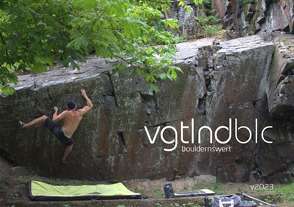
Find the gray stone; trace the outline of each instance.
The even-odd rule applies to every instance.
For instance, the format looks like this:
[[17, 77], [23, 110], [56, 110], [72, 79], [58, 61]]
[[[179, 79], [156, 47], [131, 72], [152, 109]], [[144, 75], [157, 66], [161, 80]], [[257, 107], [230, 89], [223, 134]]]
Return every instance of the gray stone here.
[[227, 29], [233, 29], [237, 36], [245, 36], [249, 34], [255, 34], [260, 32], [264, 32], [269, 33], [275, 31], [283, 31], [293, 33], [294, 18], [293, 11], [293, 1], [282, 0], [278, 1], [273, 1], [257, 0], [253, 3], [249, 3], [245, 5], [239, 1], [234, 0], [230, 1], [224, 0], [214, 0], [214, 8], [218, 17], [222, 18], [224, 27]]
[[[19, 77], [19, 83], [13, 96], [0, 97], [1, 120], [0, 136], [0, 152], [2, 157], [33, 170], [39, 174], [53, 177], [106, 180], [149, 179], [167, 178], [172, 180], [181, 177], [193, 177], [201, 175], [212, 175], [223, 181], [247, 181], [254, 175], [254, 179], [269, 179], [274, 181], [291, 180], [290, 167], [294, 161], [292, 144], [294, 127], [293, 123], [292, 76], [286, 71], [292, 71], [292, 53], [289, 52], [292, 47], [291, 37], [281, 37], [283, 41], [265, 42], [259, 35], [222, 42], [212, 39], [206, 39], [178, 44], [178, 52], [175, 62], [183, 71], [175, 82], [163, 81], [157, 83], [160, 91], [156, 94], [149, 90], [142, 79], [131, 77], [127, 74], [112, 74], [110, 61], [90, 56], [79, 71], [64, 69], [54, 70], [34, 76], [27, 75]], [[93, 109], [85, 116], [73, 138], [75, 142], [74, 148], [68, 159], [66, 166], [60, 166], [59, 161], [63, 153], [63, 149], [55, 138], [43, 127], [23, 130], [18, 127], [17, 120], [28, 121], [35, 117], [37, 107], [44, 109], [52, 114], [54, 105], [62, 110], [66, 108], [65, 103], [70, 98], [75, 99], [80, 107], [86, 104], [80, 95], [81, 88], [85, 88], [94, 105]], [[223, 129], [218, 132], [219, 141], [207, 130], [203, 130], [198, 138], [198, 130], [203, 126], [209, 126], [214, 133], [219, 126], [229, 126], [230, 119], [232, 123], [232, 139], [226, 144], [220, 144], [228, 139], [228, 131]], [[225, 152], [207, 151], [192, 151], [193, 147], [201, 147], [208, 150], [212, 147], [227, 147]], [[270, 125], [275, 127], [264, 132], [264, 139], [275, 142], [271, 145], [263, 141], [260, 135], [263, 128]], [[164, 143], [160, 136], [170, 143], [176, 136], [171, 127], [175, 128], [178, 136], [177, 148], [172, 144]], [[251, 132], [251, 137], [248, 130], [235, 128], [235, 119], [238, 126], [246, 126]], [[208, 181], [210, 178], [200, 176], [198, 180]], [[153, 144], [148, 138], [153, 139], [157, 131], [158, 135]], [[181, 141], [181, 125], [190, 128], [184, 128]], [[189, 147], [191, 152], [185, 152], [182, 147]], [[163, 133], [156, 130], [170, 127]], [[283, 91], [285, 97], [276, 96]], [[175, 148], [170, 152], [163, 149]], [[241, 145], [239, 141], [248, 143]], [[239, 142], [235, 137], [236, 132]], [[149, 138], [145, 126], [148, 130]]]
[[294, 43], [293, 36], [288, 36], [277, 37], [275, 40], [277, 46], [270, 74], [269, 75], [268, 97], [269, 103], [269, 110], [273, 116], [277, 115], [278, 116], [291, 116], [293, 113], [292, 109], [294, 102], [294, 81], [294, 47]]

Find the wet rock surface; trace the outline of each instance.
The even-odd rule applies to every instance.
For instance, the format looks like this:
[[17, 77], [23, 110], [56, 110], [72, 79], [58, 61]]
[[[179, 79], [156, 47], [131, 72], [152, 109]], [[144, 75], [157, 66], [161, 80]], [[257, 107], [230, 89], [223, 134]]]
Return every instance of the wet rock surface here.
[[[222, 42], [212, 38], [179, 44], [177, 58], [174, 63], [184, 71], [175, 82], [164, 81], [159, 83], [159, 93], [155, 94], [146, 87], [143, 80], [124, 74], [112, 74], [110, 61], [93, 57], [88, 58], [87, 63], [83, 63], [79, 71], [66, 69], [54, 70], [38, 75], [27, 75], [19, 77], [20, 82], [13, 96], [0, 96], [1, 117], [0, 122], [0, 155], [15, 166], [25, 166], [39, 174], [54, 177], [104, 180], [155, 179], [165, 177], [171, 180], [178, 178], [206, 174], [214, 175], [219, 179], [225, 181], [243, 181], [264, 179], [280, 182], [290, 181], [293, 176], [292, 170], [294, 161], [292, 153], [293, 127], [293, 95], [292, 72], [292, 36], [286, 37], [272, 41], [264, 41], [259, 35]], [[57, 140], [43, 127], [21, 130], [16, 120], [29, 121], [37, 115], [37, 107], [52, 114], [54, 105], [64, 111], [67, 99], [74, 99], [81, 108], [85, 103], [80, 94], [82, 87], [86, 90], [94, 105], [93, 109], [85, 116], [73, 138], [75, 143], [73, 151], [68, 158], [67, 164], [63, 167], [59, 162], [64, 150]], [[274, 126], [264, 132], [264, 139], [275, 143], [270, 144], [261, 139], [262, 130], [267, 126]], [[213, 151], [211, 147], [225, 147], [222, 152]], [[210, 127], [212, 133], [206, 128], [197, 134], [202, 126]], [[284, 96], [279, 96], [282, 87]], [[217, 138], [214, 133], [222, 126], [217, 133]]]

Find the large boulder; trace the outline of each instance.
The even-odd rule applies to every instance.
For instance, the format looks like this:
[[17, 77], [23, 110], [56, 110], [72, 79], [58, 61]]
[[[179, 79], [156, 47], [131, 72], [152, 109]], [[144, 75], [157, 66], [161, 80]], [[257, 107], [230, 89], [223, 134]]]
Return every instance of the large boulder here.
[[[201, 161], [206, 170], [214, 169], [212, 170], [221, 180], [236, 181], [244, 181], [248, 180], [250, 172], [255, 166], [255, 145], [262, 141], [260, 134], [265, 125], [264, 121], [267, 117], [265, 108], [260, 106], [266, 105], [266, 79], [272, 59], [272, 55], [274, 51], [274, 46], [272, 42], [265, 42], [257, 36], [249, 36], [251, 37], [237, 39], [220, 43], [210, 57], [214, 63], [212, 68], [208, 65], [206, 70], [209, 71], [209, 84], [207, 85], [208, 91], [204, 97], [205, 101], [206, 111], [205, 117], [207, 125], [211, 127], [214, 133], [219, 126], [229, 126], [230, 119], [232, 123], [231, 140], [226, 144], [220, 144], [230, 139], [228, 130], [223, 129], [218, 132], [219, 140], [214, 140], [214, 146], [231, 146], [230, 151], [219, 153], [210, 153], [209, 156]], [[244, 127], [238, 130], [240, 126]], [[258, 140], [255, 139], [258, 134]]]
[[266, 178], [267, 182], [277, 182], [281, 183], [292, 182], [294, 173], [293, 168], [294, 159], [293, 152], [294, 148], [293, 144], [294, 126], [293, 122], [294, 116], [294, 40], [292, 35], [285, 35], [275, 38], [274, 40], [276, 47], [269, 73], [267, 81], [267, 90], [268, 110], [270, 114], [270, 118], [267, 120], [268, 124], [275, 126], [273, 130], [267, 132], [265, 136], [269, 139], [274, 141], [275, 144], [269, 145], [260, 144], [257, 149], [257, 163], [261, 176]]
[[[224, 42], [219, 42], [212, 38], [178, 44], [177, 58], [174, 63], [183, 70], [175, 82], [161, 81], [158, 85], [160, 92], [154, 93], [147, 88], [143, 80], [124, 74], [111, 74], [111, 63], [104, 59], [89, 57], [86, 63], [81, 64], [81, 70], [55, 69], [42, 74], [19, 76], [19, 83], [13, 96], [0, 96], [1, 125], [0, 132], [0, 156], [14, 164], [25, 166], [39, 174], [53, 177], [106, 180], [117, 179], [147, 178], [152, 179], [165, 177], [174, 178], [181, 176], [194, 176], [204, 174], [216, 175], [218, 179], [225, 181], [248, 181], [252, 174], [257, 178], [279, 181], [292, 180], [291, 164], [294, 159], [291, 154], [293, 134], [293, 93], [292, 74], [291, 56], [281, 55], [284, 49], [291, 50], [291, 39], [281, 37], [284, 42], [278, 40], [267, 42], [257, 35]], [[75, 144], [65, 166], [59, 164], [64, 149], [45, 127], [36, 127], [32, 129], [20, 129], [17, 120], [28, 121], [35, 118], [39, 107], [52, 115], [53, 107], [57, 106], [62, 110], [66, 109], [65, 104], [68, 99], [75, 99], [81, 108], [85, 103], [80, 94], [82, 87], [86, 90], [94, 105], [93, 109], [85, 116], [73, 137]], [[279, 96], [282, 87], [284, 96]]]

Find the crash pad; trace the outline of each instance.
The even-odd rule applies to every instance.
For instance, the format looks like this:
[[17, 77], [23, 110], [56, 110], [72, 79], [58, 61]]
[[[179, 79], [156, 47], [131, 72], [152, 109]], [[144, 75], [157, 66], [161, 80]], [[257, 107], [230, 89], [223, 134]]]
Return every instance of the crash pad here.
[[36, 201], [59, 201], [82, 200], [92, 200], [115, 199], [138, 199], [143, 197], [140, 193], [135, 193], [126, 188], [122, 183], [110, 184], [85, 185], [68, 185], [64, 186], [58, 185], [53, 185], [43, 182], [39, 181], [35, 181], [31, 180], [28, 185], [28, 195], [31, 200]]
[[199, 190], [184, 192], [174, 193], [174, 197], [183, 197], [198, 196], [206, 196], [213, 195], [216, 193], [211, 190], [207, 189], [199, 189]]
[[175, 193], [173, 189], [173, 187], [171, 183], [167, 184], [165, 184], [163, 188], [165, 193], [165, 198], [185, 197], [198, 196], [206, 196], [213, 195], [216, 193], [211, 190], [207, 189], [200, 189], [192, 191], [183, 192]]

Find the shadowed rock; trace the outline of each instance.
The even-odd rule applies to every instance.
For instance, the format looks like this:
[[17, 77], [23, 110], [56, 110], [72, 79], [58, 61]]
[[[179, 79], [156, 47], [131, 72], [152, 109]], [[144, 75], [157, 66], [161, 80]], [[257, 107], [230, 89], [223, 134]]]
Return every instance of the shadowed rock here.
[[[211, 174], [224, 181], [248, 181], [252, 171], [257, 172], [261, 179], [273, 177], [277, 180], [289, 175], [291, 164], [294, 160], [291, 154], [293, 137], [293, 124], [288, 120], [293, 120], [293, 114], [286, 113], [293, 110], [291, 75], [288, 71], [292, 71], [291, 57], [281, 56], [281, 41], [265, 42], [258, 36], [252, 36], [215, 44], [215, 39], [206, 39], [178, 44], [177, 59], [173, 62], [183, 70], [175, 82], [161, 81], [158, 85], [160, 91], [156, 94], [148, 89], [143, 80], [131, 77], [127, 74], [110, 74], [111, 64], [104, 59], [89, 57], [79, 70], [60, 69], [33, 76], [27, 75], [19, 77], [19, 83], [13, 96], [0, 96], [0, 148], [1, 156], [17, 165], [25, 166], [42, 175], [65, 178], [82, 178], [102, 180], [121, 180], [139, 178], [152, 179], [166, 177], [171, 178]], [[35, 116], [38, 107], [52, 113], [54, 105], [65, 110], [67, 99], [74, 99], [81, 108], [85, 103], [80, 94], [81, 88], [85, 88], [94, 105], [93, 109], [85, 116], [73, 137], [75, 144], [65, 167], [58, 164], [64, 150], [57, 140], [43, 127], [21, 130], [17, 123], [17, 118], [27, 122]], [[226, 144], [220, 144], [212, 135], [212, 141], [208, 130], [203, 130], [198, 142], [198, 129], [203, 126], [209, 126], [214, 133], [219, 126], [228, 126], [230, 120], [237, 120], [239, 126], [246, 126], [252, 131], [252, 139], [245, 144], [240, 144], [235, 138], [235, 128], [232, 129], [232, 139]], [[199, 147], [231, 147], [229, 152], [184, 152], [182, 147]], [[268, 144], [262, 141], [260, 135], [264, 126], [273, 125], [274, 129], [266, 131], [265, 138], [274, 142], [274, 144]], [[238, 138], [245, 143], [250, 137], [249, 132], [241, 128], [238, 132]], [[218, 131], [218, 138], [222, 141], [228, 140], [228, 131], [223, 129]], [[283, 83], [284, 98], [276, 95], [281, 88]], [[288, 63], [283, 68], [274, 66], [284, 61]], [[257, 133], [258, 139], [257, 144], [253, 138]], [[171, 144], [176, 135], [179, 140]]]

